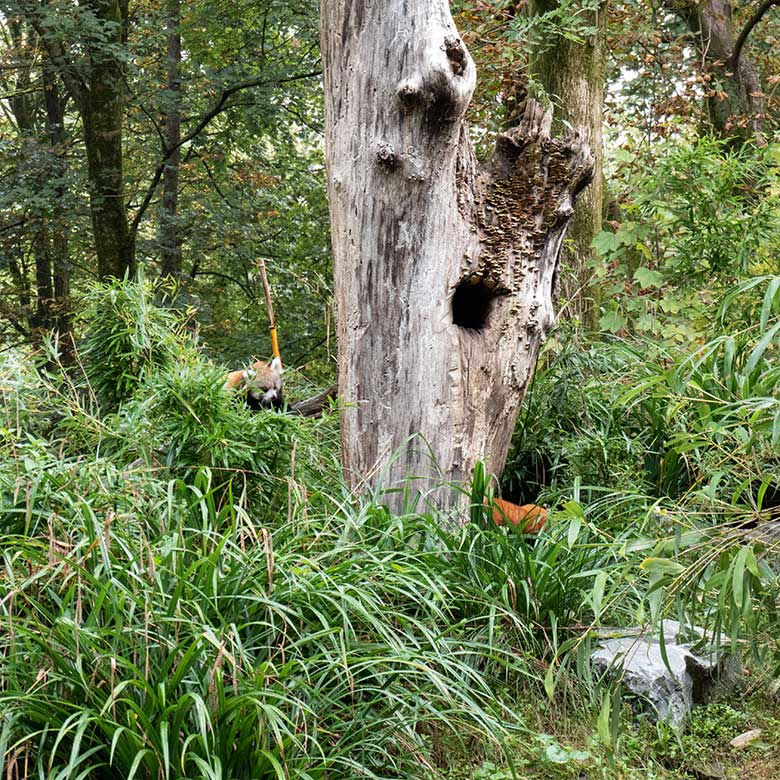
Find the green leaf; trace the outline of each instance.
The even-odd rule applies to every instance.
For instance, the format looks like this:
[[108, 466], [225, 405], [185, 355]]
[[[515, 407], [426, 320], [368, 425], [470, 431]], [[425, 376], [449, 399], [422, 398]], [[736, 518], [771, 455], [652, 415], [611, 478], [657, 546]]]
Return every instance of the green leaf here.
[[746, 568], [757, 580], [761, 581], [761, 575], [755, 555], [752, 546], [746, 548], [748, 551], [746, 558]]
[[570, 521], [567, 533], [567, 544], [570, 550], [572, 548], [578, 537], [581, 529], [583, 517], [581, 514], [575, 514]]
[[637, 317], [635, 324], [637, 331], [646, 332], [652, 331], [656, 323], [655, 317], [652, 314], [644, 313]]
[[733, 600], [736, 607], [741, 608], [743, 603], [745, 590], [745, 573], [747, 554], [750, 548], [748, 547], [742, 547], [738, 553], [734, 561], [732, 571], [732, 590]]
[[780, 329], [780, 322], [777, 322], [770, 330], [766, 332], [762, 338], [752, 351], [745, 367], [745, 374], [750, 375], [764, 356], [766, 349], [773, 340]]
[[601, 613], [603, 597], [607, 579], [607, 571], [602, 571], [597, 574], [591, 593], [591, 602], [593, 609], [595, 622], [599, 622]]
[[616, 311], [611, 311], [601, 316], [599, 322], [600, 330], [608, 332], [615, 333], [622, 329], [627, 325], [627, 319]]
[[608, 231], [602, 231], [593, 239], [592, 246], [600, 255], [605, 256], [620, 250], [622, 243], [619, 237], [615, 233]]
[[663, 276], [660, 272], [643, 266], [637, 268], [633, 276], [634, 280], [638, 282], [642, 288], [661, 287], [664, 281]]
[[648, 557], [640, 565], [641, 569], [650, 573], [656, 574], [669, 577], [673, 577], [678, 576], [684, 572], [686, 567], [676, 561], [664, 558]]
[[544, 689], [549, 699], [552, 700], [554, 695], [555, 683], [554, 664], [550, 662], [550, 664], [544, 678]]
[[597, 732], [599, 740], [607, 747], [611, 749], [612, 743], [610, 724], [611, 702], [611, 698], [608, 691], [605, 691], [597, 721]]
[[780, 299], [777, 292], [780, 292], [780, 276], [772, 279], [769, 284], [763, 300], [760, 318], [760, 326], [762, 331], [765, 330], [774, 307], [776, 298]]

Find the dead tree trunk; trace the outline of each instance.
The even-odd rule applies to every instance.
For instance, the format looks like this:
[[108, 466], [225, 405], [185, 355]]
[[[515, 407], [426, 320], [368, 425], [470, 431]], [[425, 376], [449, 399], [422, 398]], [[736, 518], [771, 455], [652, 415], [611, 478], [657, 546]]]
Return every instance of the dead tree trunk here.
[[[440, 481], [468, 481], [478, 459], [496, 473], [503, 467], [519, 408], [543, 339], [555, 320], [551, 297], [562, 239], [577, 195], [590, 181], [593, 164], [589, 149], [577, 139], [559, 141], [549, 138], [550, 116], [530, 102], [519, 125], [500, 136], [491, 162], [483, 167], [476, 162], [463, 117], [477, 79], [473, 62], [455, 28], [446, 0], [388, 0], [380, 5], [340, 0], [321, 0], [321, 34], [326, 96], [326, 143], [338, 327], [339, 387], [345, 402], [342, 413], [342, 449], [346, 475], [354, 487], [395, 487], [402, 478], [420, 478], [410, 488], [427, 492], [440, 506], [458, 503], [455, 493]], [[398, 509], [402, 499], [390, 496], [390, 504]]]

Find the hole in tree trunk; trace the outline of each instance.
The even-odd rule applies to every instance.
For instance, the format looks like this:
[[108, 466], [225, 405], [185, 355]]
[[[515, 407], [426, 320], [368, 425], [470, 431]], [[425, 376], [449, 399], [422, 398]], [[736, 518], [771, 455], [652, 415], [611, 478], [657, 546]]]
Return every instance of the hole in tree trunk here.
[[472, 276], [461, 281], [456, 288], [452, 300], [452, 311], [454, 324], [463, 328], [478, 331], [483, 330], [488, 324], [489, 318], [495, 299], [499, 297], [501, 293], [494, 285], [488, 284], [482, 277]]

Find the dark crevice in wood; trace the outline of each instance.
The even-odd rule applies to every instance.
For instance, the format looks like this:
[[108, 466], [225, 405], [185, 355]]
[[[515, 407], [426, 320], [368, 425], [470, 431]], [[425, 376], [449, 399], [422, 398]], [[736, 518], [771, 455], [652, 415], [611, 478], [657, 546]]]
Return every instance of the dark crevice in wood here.
[[383, 142], [378, 145], [376, 156], [377, 165], [384, 170], [389, 172], [395, 169], [398, 165], [399, 161], [392, 146], [385, 142]]
[[480, 277], [473, 275], [461, 281], [456, 287], [452, 300], [452, 309], [453, 323], [459, 327], [469, 330], [480, 331], [488, 327], [495, 300], [507, 293]]
[[444, 46], [447, 58], [450, 62], [452, 72], [457, 76], [463, 75], [466, 69], [468, 62], [466, 50], [461, 40], [455, 36], [445, 36]]

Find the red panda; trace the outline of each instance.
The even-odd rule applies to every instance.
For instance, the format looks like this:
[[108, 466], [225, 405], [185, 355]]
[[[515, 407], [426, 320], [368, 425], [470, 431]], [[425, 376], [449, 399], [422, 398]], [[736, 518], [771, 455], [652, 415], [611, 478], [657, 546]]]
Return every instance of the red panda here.
[[[548, 513], [545, 508], [535, 504], [520, 505], [495, 497], [492, 501], [492, 514], [493, 522], [497, 525], [511, 524], [527, 534], [537, 534], [544, 526], [547, 520]], [[486, 507], [491, 505], [486, 499]]]
[[260, 360], [254, 362], [251, 367], [228, 373], [224, 388], [233, 389], [240, 393], [245, 393], [246, 404], [255, 411], [262, 408], [281, 408], [283, 404], [282, 391], [282, 368], [281, 361], [275, 357], [270, 364]]

